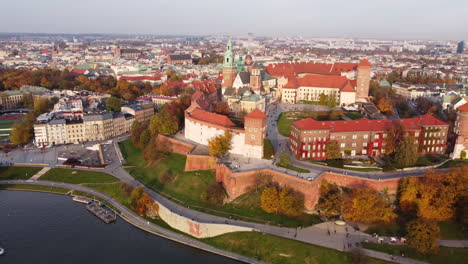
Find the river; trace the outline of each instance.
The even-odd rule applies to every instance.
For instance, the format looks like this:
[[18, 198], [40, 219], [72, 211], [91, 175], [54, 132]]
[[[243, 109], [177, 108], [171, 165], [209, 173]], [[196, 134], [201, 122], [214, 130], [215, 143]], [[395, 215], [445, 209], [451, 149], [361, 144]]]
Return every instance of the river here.
[[131, 225], [119, 218], [115, 223], [109, 224], [104, 223], [86, 210], [85, 205], [72, 201], [70, 196], [32, 192], [0, 190], [0, 247], [4, 248], [6, 252], [0, 259], [0, 264], [45, 263], [49, 264], [62, 263], [70, 264], [75, 263], [98, 264], [115, 263], [153, 263], [202, 263], [207, 264], [240, 263], [233, 260], [183, 245], [143, 231]]

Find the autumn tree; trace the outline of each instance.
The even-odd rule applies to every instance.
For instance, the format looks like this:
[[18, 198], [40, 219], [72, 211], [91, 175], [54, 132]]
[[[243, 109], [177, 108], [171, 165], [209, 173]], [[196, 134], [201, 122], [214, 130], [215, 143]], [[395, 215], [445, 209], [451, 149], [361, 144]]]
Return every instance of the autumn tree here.
[[213, 112], [215, 112], [221, 114], [229, 114], [230, 111], [229, 106], [226, 102], [219, 101], [213, 104]]
[[383, 97], [379, 99], [377, 103], [377, 108], [383, 113], [388, 114], [386, 115], [391, 115], [393, 112], [393, 108], [391, 103], [389, 99], [385, 97]]
[[320, 216], [327, 218], [332, 218], [337, 217], [341, 215], [342, 195], [340, 190], [337, 185], [331, 184], [324, 180], [322, 180], [321, 183], [319, 193], [320, 191], [320, 197], [316, 208], [319, 212]]
[[422, 219], [418, 219], [408, 223], [406, 227], [407, 233], [406, 237], [407, 239], [407, 244], [412, 247], [422, 254], [437, 253], [439, 248], [438, 243], [440, 236], [440, 229], [436, 222]]
[[152, 199], [148, 193], [144, 192], [143, 191], [141, 195], [138, 199], [134, 208], [137, 213], [145, 217], [154, 217], [158, 215], [159, 211], [159, 205]]
[[130, 196], [133, 189], [133, 187], [129, 184], [125, 182], [121, 182], [120, 186], [120, 190], [127, 196]]
[[145, 131], [148, 125], [146, 124], [148, 123], [143, 123], [136, 120], [135, 120], [132, 125], [130, 133], [131, 138], [133, 145], [137, 146], [138, 147], [143, 147], [145, 146], [140, 146], [140, 138], [141, 134]]
[[409, 167], [415, 165], [419, 156], [418, 153], [418, 144], [415, 143], [415, 139], [408, 135], [403, 137], [403, 140], [400, 141], [397, 146], [396, 152], [394, 158], [395, 161], [400, 168]]
[[386, 155], [390, 155], [396, 152], [398, 147], [398, 144], [402, 141], [405, 132], [404, 127], [401, 121], [399, 120], [391, 120], [388, 124], [385, 130], [386, 135], [387, 135], [384, 139], [385, 149], [385, 153]]
[[120, 112], [121, 110], [121, 106], [122, 102], [119, 98], [112, 96], [106, 101], [106, 110], [116, 112]]
[[216, 156], [221, 157], [225, 155], [231, 148], [231, 143], [232, 135], [227, 129], [223, 135], [219, 135], [208, 140], [208, 146], [209, 152], [211, 156]]
[[296, 216], [301, 214], [304, 209], [304, 201], [303, 196], [286, 187], [284, 187], [279, 193], [279, 209], [282, 214], [289, 216]]
[[12, 127], [11, 133], [9, 137], [9, 140], [15, 145], [24, 145], [28, 143], [31, 139], [33, 134], [32, 127], [29, 125], [25, 125], [25, 122], [20, 122], [18, 123], [14, 123]]
[[360, 189], [355, 189], [348, 195], [344, 196], [342, 206], [343, 216], [347, 219], [365, 224], [382, 223], [389, 223], [395, 219], [396, 215], [393, 211], [386, 199], [382, 197], [376, 193], [372, 190], [367, 188], [358, 188]]
[[148, 144], [151, 139], [151, 134], [148, 128], [141, 133], [139, 140], [139, 146], [142, 146], [140, 147], [145, 148]]
[[327, 160], [328, 159], [339, 159], [341, 155], [340, 152], [340, 148], [339, 144], [336, 140], [332, 140], [327, 144], [326, 149]]
[[143, 187], [141, 185], [133, 189], [130, 195], [130, 202], [134, 208], [137, 206], [137, 202], [140, 198], [142, 195], [144, 191]]
[[261, 207], [265, 212], [270, 213], [278, 213], [279, 207], [280, 207], [279, 194], [278, 189], [275, 187], [268, 187], [263, 190], [261, 197]]
[[178, 131], [179, 127], [179, 124], [176, 116], [170, 114], [166, 107], [152, 117], [149, 126], [149, 130], [151, 133], [153, 137], [158, 135], [159, 134], [170, 135], [174, 134]]

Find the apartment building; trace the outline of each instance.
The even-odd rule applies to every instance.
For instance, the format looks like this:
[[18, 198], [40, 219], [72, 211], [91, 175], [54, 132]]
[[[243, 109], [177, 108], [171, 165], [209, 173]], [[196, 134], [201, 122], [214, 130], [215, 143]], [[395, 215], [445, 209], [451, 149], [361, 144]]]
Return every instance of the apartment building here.
[[135, 120], [141, 123], [145, 122], [149, 122], [151, 118], [154, 114], [154, 108], [153, 104], [149, 103], [146, 103], [142, 104], [136, 104], [124, 106], [121, 107], [122, 112], [131, 114], [135, 116]]
[[113, 136], [113, 132], [114, 126], [112, 113], [108, 112], [104, 112], [100, 113], [94, 113], [85, 115], [83, 119], [84, 123], [84, 135], [88, 141], [96, 141], [109, 139]]
[[[333, 140], [337, 141], [340, 148], [341, 157], [352, 156], [372, 156], [376, 157], [385, 155], [385, 139], [387, 136], [387, 129], [391, 120], [372, 120], [366, 119], [347, 121], [317, 121], [311, 118], [294, 121], [291, 127], [290, 146], [290, 150], [297, 158], [306, 159], [324, 160], [327, 159], [326, 150], [328, 143]], [[414, 138], [414, 143], [418, 145], [418, 152], [420, 155], [431, 154], [444, 154], [446, 150], [447, 136], [449, 125], [429, 115], [406, 119], [399, 119], [405, 128], [406, 133]]]

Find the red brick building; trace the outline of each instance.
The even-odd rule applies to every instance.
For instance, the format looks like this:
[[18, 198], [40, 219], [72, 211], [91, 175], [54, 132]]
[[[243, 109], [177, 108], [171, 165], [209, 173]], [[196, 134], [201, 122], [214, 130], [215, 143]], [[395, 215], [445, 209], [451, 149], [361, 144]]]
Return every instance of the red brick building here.
[[[336, 140], [340, 148], [341, 156], [380, 156], [385, 154], [385, 141], [387, 128], [392, 120], [372, 120], [366, 119], [346, 121], [317, 121], [311, 118], [294, 121], [291, 127], [290, 144], [290, 150], [297, 158], [306, 159], [324, 160], [327, 159], [326, 150], [328, 143], [332, 140]], [[399, 119], [408, 134], [414, 138], [416, 144], [418, 144], [418, 151], [420, 155], [429, 154], [444, 154], [446, 150], [447, 136], [449, 125], [429, 115], [406, 119]]]

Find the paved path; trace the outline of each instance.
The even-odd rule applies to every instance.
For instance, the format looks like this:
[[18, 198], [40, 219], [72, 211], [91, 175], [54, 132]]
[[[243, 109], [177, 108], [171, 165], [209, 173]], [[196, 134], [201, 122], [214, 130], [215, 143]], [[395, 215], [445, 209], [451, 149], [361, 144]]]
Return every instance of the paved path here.
[[38, 172], [29, 179], [31, 180], [37, 180], [48, 171], [50, 170], [50, 167], [45, 167], [43, 168]]
[[88, 193], [102, 199], [122, 213], [118, 214], [125, 220], [134, 225], [146, 231], [163, 237], [186, 245], [194, 247], [240, 261], [248, 263], [265, 263], [254, 259], [227, 251], [222, 250], [188, 237], [168, 230], [151, 223], [140, 217], [126, 207], [122, 205], [116, 200], [109, 196], [89, 188], [79, 185], [45, 181], [25, 180], [0, 180], [0, 184], [28, 184], [48, 186], [59, 187]]

